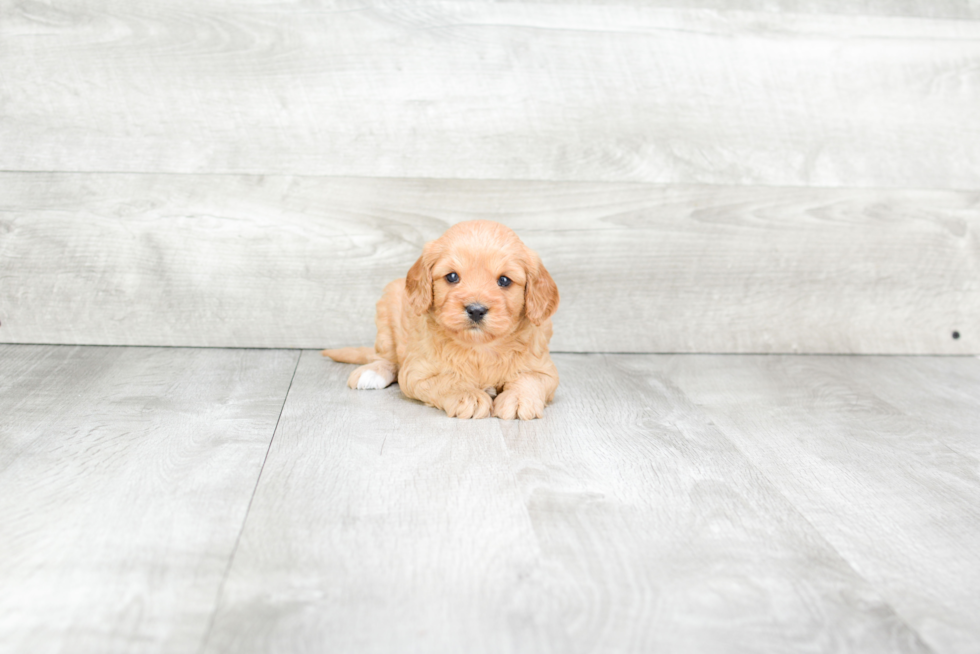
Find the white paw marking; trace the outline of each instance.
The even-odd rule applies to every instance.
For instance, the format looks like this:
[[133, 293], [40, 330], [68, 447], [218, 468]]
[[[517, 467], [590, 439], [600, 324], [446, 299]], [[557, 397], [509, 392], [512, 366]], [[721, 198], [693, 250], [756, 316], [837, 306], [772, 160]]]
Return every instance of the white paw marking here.
[[388, 384], [387, 380], [377, 373], [371, 370], [367, 370], [363, 372], [358, 380], [357, 387], [359, 389], [377, 390], [385, 388]]

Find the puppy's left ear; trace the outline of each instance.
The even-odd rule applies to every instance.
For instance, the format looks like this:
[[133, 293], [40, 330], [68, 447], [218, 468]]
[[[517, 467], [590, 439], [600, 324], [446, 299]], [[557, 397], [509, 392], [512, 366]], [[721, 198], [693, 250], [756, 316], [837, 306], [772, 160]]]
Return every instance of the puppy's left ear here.
[[420, 257], [407, 272], [405, 284], [409, 302], [417, 315], [421, 315], [428, 311], [432, 305], [433, 300], [432, 285], [432, 269], [435, 263], [435, 243], [431, 242], [426, 244]]
[[531, 263], [527, 272], [527, 282], [525, 288], [525, 312], [528, 319], [535, 325], [539, 325], [552, 316], [558, 308], [559, 302], [559, 294], [556, 283], [543, 265], [538, 255], [529, 250], [530, 259]]

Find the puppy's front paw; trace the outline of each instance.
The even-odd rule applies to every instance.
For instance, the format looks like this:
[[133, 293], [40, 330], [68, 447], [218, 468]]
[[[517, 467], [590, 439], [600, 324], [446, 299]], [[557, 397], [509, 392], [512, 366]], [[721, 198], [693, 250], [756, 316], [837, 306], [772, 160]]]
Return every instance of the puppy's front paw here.
[[454, 417], [462, 419], [480, 419], [489, 417], [493, 406], [491, 397], [484, 391], [466, 391], [447, 397], [443, 407], [449, 417]]
[[510, 389], [503, 392], [494, 399], [493, 406], [493, 416], [502, 419], [514, 419], [529, 420], [537, 418], [542, 418], [545, 404], [544, 400], [536, 395], [524, 393], [523, 394], [516, 390]]

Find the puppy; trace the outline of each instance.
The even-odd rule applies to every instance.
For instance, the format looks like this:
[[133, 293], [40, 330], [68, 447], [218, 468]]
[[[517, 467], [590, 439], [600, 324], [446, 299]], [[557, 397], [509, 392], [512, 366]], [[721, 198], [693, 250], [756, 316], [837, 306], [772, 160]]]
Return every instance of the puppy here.
[[545, 405], [552, 400], [560, 378], [547, 349], [553, 331], [550, 318], [560, 304], [557, 286], [535, 252], [526, 247], [512, 230], [492, 221], [470, 221], [452, 226], [441, 238], [426, 244], [421, 255], [404, 278], [389, 283], [377, 305], [375, 347], [326, 349], [321, 353], [339, 362], [364, 364], [352, 372], [347, 383], [353, 389], [382, 389], [397, 380], [404, 394], [445, 411], [448, 416], [467, 419], [490, 417], [527, 420], [542, 417]]

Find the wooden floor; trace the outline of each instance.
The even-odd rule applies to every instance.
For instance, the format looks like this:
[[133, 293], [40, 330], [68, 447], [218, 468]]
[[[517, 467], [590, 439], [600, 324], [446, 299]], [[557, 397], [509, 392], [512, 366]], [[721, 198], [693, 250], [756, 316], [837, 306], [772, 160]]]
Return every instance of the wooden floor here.
[[403, 397], [396, 386], [380, 392], [354, 392], [343, 386], [349, 370], [310, 351], [4, 345], [0, 355], [0, 652], [559, 652], [977, 652], [980, 647], [980, 364], [977, 358], [652, 355], [556, 355], [563, 383], [545, 419], [529, 423], [454, 420]]

